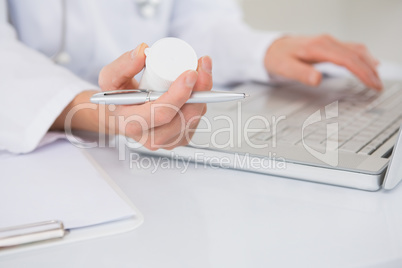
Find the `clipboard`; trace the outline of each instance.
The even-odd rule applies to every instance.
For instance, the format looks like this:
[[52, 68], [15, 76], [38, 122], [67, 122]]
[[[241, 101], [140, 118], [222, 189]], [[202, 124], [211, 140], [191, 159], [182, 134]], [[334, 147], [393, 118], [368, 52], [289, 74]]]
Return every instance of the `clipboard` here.
[[[117, 185], [107, 174], [85, 150], [81, 149], [80, 150], [83, 154], [101, 175], [101, 176], [119, 197], [134, 211], [134, 215], [123, 219], [113, 221], [85, 227], [75, 228], [64, 230], [63, 221], [60, 219], [49, 219], [49, 221], [28, 224], [23, 226], [20, 226], [5, 228], [12, 232], [16, 231], [20, 233], [13, 234], [10, 236], [17, 236], [22, 241], [28, 236], [34, 236], [39, 234], [43, 235], [47, 231], [49, 235], [45, 240], [32, 243], [26, 243], [8, 247], [0, 247], [0, 257], [17, 253], [54, 246], [66, 244], [97, 238], [128, 232], [138, 227], [144, 222], [144, 218], [141, 212], [134, 206], [130, 200]], [[30, 227], [34, 231], [20, 232], [21, 230], [28, 230]]]

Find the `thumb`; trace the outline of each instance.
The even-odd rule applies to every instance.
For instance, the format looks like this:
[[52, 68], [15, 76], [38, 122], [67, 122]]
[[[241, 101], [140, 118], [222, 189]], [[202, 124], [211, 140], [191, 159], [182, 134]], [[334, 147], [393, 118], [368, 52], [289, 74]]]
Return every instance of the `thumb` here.
[[110, 90], [114, 90], [124, 88], [138, 88], [138, 83], [133, 79], [145, 66], [145, 61], [146, 57], [144, 51], [148, 47], [145, 43], [141, 43], [136, 49], [127, 52], [122, 55], [111, 63], [105, 66], [100, 72], [98, 81], [99, 85], [103, 91]]

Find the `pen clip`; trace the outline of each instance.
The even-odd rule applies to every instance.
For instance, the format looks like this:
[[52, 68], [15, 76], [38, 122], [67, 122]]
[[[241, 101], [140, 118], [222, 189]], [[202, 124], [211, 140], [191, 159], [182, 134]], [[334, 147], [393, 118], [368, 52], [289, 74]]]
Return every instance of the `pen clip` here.
[[148, 93], [151, 91], [144, 89], [124, 89], [122, 90], [118, 90], [102, 92], [102, 95], [106, 96], [107, 95], [121, 94], [128, 93]]

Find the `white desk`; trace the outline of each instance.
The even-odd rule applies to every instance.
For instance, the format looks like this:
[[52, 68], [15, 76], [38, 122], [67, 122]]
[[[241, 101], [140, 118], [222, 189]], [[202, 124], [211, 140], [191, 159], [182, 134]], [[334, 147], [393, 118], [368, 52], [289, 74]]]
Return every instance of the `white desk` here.
[[[402, 267], [402, 185], [390, 192], [380, 191], [374, 193], [237, 171], [190, 166], [185, 174], [181, 174], [182, 169], [175, 168], [160, 170], [153, 174], [151, 170], [130, 169], [128, 162], [117, 161], [117, 152], [112, 149], [91, 149], [91, 153], [145, 216], [145, 224], [129, 233], [7, 256], [0, 259], [0, 267], [165, 267], [217, 267], [254, 267], [382, 267]], [[402, 66], [389, 64], [381, 67], [380, 72], [389, 79], [402, 79]]]
[[91, 152], [145, 216], [145, 224], [129, 233], [7, 256], [0, 259], [0, 267], [42, 267], [46, 266], [65, 267], [339, 267], [402, 267], [402, 186], [391, 192], [367, 192], [237, 171], [190, 166], [185, 174], [180, 174], [181, 170], [175, 168], [159, 170], [154, 174], [149, 170], [130, 169], [129, 162], [117, 161], [117, 152], [112, 149], [92, 149]]

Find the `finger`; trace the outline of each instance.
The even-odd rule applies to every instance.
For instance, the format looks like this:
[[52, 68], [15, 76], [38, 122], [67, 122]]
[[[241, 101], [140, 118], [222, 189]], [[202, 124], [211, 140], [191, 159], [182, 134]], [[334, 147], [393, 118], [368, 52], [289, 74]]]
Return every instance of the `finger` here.
[[197, 80], [198, 72], [190, 70], [180, 75], [171, 86], [167, 92], [166, 92], [154, 102], [150, 102], [142, 105], [136, 110], [145, 120], [149, 125], [151, 129], [152, 128], [164, 125], [170, 123], [171, 121], [177, 114], [189, 98]]
[[201, 114], [203, 116], [206, 114], [207, 110], [207, 105], [205, 105], [203, 110]]
[[188, 123], [186, 125], [185, 134], [183, 138], [185, 143], [184, 145], [187, 145], [191, 140], [196, 131], [197, 128], [201, 120], [202, 116], [204, 116], [207, 110], [207, 105], [204, 105], [204, 108], [200, 114], [195, 115], [185, 121]]
[[179, 141], [172, 146], [168, 146], [162, 149], [168, 150], [172, 150], [176, 148], [181, 146], [185, 146], [189, 144], [189, 141], [185, 138], [183, 138], [183, 139]]
[[[155, 127], [168, 123], [175, 117], [178, 110], [184, 106], [188, 107], [183, 111], [195, 110], [195, 113], [201, 113], [204, 108], [205, 104], [185, 104], [193, 91], [206, 91], [212, 89], [212, 62], [210, 57], [206, 56], [199, 59], [197, 71], [188, 71], [181, 75], [172, 85], [167, 92], [150, 105], [160, 106], [158, 113], [162, 116], [166, 118], [158, 121]], [[165, 108], [163, 104], [168, 104]], [[173, 108], [176, 108], [176, 111]]]
[[163, 148], [175, 146], [182, 138], [185, 129], [186, 123], [183, 117], [177, 114], [172, 120], [169, 124], [161, 125], [163, 126], [156, 127], [148, 131], [147, 135], [148, 135], [147, 141], [144, 145], [152, 150], [155, 150]]
[[356, 53], [351, 51], [340, 45], [336, 42], [331, 40], [327, 40], [327, 42], [322, 42], [314, 47], [312, 47], [306, 55], [305, 60], [309, 61], [322, 62], [328, 61], [347, 68], [369, 87], [374, 88], [380, 90], [382, 86], [378, 76], [373, 68], [369, 65], [362, 61]]
[[158, 148], [164, 148], [172, 146], [177, 146], [177, 143], [187, 135], [188, 137], [188, 130], [194, 131], [200, 120], [200, 117], [205, 113], [206, 109], [206, 104], [202, 104], [202, 110], [200, 111], [197, 106], [187, 106], [182, 108], [180, 112], [173, 119], [170, 123], [165, 125], [154, 128], [152, 133], [153, 137], [154, 146]]
[[206, 112], [206, 105], [205, 108], [199, 117], [194, 117], [193, 119], [187, 127], [186, 130], [186, 134], [185, 136], [186, 140], [185, 140], [187, 144], [190, 142], [196, 131], [201, 120], [201, 118]]
[[382, 90], [382, 84], [378, 75], [375, 65], [360, 52], [353, 50], [348, 49], [339, 43], [335, 47], [337, 50], [339, 55], [343, 54], [343, 63], [339, 64], [349, 69], [353, 73], [364, 83], [368, 86], [377, 90]]
[[[179, 140], [180, 136], [177, 136], [173, 138], [175, 139], [170, 140], [164, 148], [165, 149], [167, 150], [171, 150], [177, 147], [182, 146], [188, 145], [193, 137], [200, 122], [201, 117], [199, 115], [198, 117], [194, 117], [193, 119], [187, 127], [185, 131], [185, 135], [181, 135], [181, 140]], [[206, 109], [205, 108], [201, 115], [204, 115], [206, 111]]]
[[[147, 140], [144, 144], [145, 147], [153, 150], [162, 149], [171, 150], [179, 146], [184, 146], [188, 144], [191, 140], [200, 121], [202, 115], [206, 114], [206, 104], [201, 114], [190, 118], [190, 119], [185, 120], [177, 114], [170, 124], [161, 126], [148, 131], [143, 133], [143, 135], [147, 135]], [[142, 137], [137, 137], [137, 141]]]
[[185, 131], [178, 131], [181, 127], [174, 127], [175, 124], [170, 123], [170, 124], [158, 127], [148, 131], [143, 135], [147, 135], [146, 141], [143, 145], [147, 148], [151, 150], [165, 149], [170, 150], [175, 148], [179, 146], [187, 145], [193, 134], [190, 134], [190, 139]]
[[356, 53], [365, 61], [372, 66], [373, 69], [376, 69], [377, 65], [378, 67], [379, 61], [376, 59], [375, 59], [365, 46], [361, 44], [351, 43], [344, 43], [345, 46]]
[[[187, 131], [183, 134], [180, 133], [180, 134], [174, 137], [170, 140], [162, 147], [160, 147], [167, 150], [171, 150], [175, 148], [180, 146], [184, 146], [189, 144], [195, 132], [194, 130], [192, 131]], [[194, 128], [196, 128], [195, 126]]]
[[110, 90], [114, 90], [124, 88], [138, 88], [138, 83], [132, 78], [137, 74], [145, 67], [145, 57], [144, 50], [148, 47], [144, 42], [135, 49], [131, 51], [127, 52], [122, 55], [117, 59], [111, 63], [105, 66], [101, 71], [99, 75], [99, 85], [103, 91]]
[[[199, 59], [197, 71], [198, 71], [198, 78], [193, 91], [209, 91], [211, 90], [213, 85], [212, 74], [212, 61], [210, 57], [209, 56], [205, 56]], [[185, 115], [187, 114], [194, 115], [198, 115], [202, 113], [205, 108], [206, 110], [206, 105], [204, 104], [186, 104], [182, 107], [182, 111]]]
[[281, 65], [278, 66], [276, 73], [284, 77], [304, 83], [304, 84], [312, 86], [316, 86], [320, 84], [322, 78], [322, 74], [318, 71], [311, 65], [290, 57], [282, 61]]
[[205, 56], [201, 58], [200, 58], [198, 62], [198, 69], [197, 67], [198, 75], [198, 79], [196, 84], [194, 88], [194, 91], [207, 91], [211, 90], [213, 85], [212, 76], [212, 61], [210, 57], [209, 56]]
[[155, 101], [146, 103], [142, 105], [124, 106], [125, 107], [119, 106], [119, 111], [118, 112], [125, 120], [121, 127], [119, 123], [119, 133], [130, 137], [141, 138], [145, 132], [154, 128], [170, 123], [177, 114], [182, 113], [180, 109], [188, 99], [195, 84], [198, 76], [197, 71], [187, 71], [180, 76], [172, 85], [166, 93], [165, 93]]
[[165, 146], [165, 148], [163, 149], [171, 150], [179, 146], [183, 146], [188, 145], [194, 135], [203, 115], [205, 115], [205, 114], [207, 110], [207, 106], [208, 105], [204, 104], [204, 108], [201, 113], [200, 115], [196, 115], [186, 119], [186, 127], [184, 133], [185, 134], [181, 136], [181, 141], [177, 142], [179, 137], [176, 137], [168, 142], [168, 144], [175, 142], [172, 146]]

